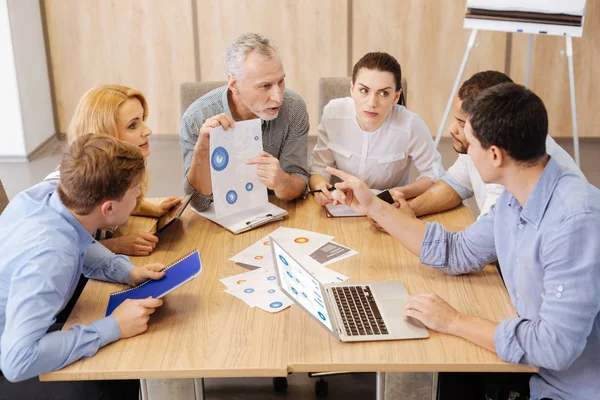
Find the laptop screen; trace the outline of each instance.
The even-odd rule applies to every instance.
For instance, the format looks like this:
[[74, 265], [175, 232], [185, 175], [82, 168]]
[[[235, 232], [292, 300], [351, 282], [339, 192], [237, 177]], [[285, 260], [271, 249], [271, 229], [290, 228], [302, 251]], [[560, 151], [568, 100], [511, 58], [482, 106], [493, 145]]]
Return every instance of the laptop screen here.
[[298, 263], [279, 245], [274, 240], [270, 240], [274, 251], [276, 267], [280, 276], [279, 283], [283, 291], [298, 304], [300, 305], [330, 330], [333, 330], [323, 298], [323, 294], [320, 285], [312, 275], [303, 267]]

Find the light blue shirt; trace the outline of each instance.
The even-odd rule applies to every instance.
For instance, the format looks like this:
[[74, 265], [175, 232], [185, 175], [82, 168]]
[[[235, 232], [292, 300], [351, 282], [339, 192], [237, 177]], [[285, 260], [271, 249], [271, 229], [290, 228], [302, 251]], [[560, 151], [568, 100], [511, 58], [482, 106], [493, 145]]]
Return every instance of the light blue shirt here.
[[61, 202], [53, 183], [43, 182], [17, 195], [9, 204], [0, 217], [0, 370], [9, 381], [20, 381], [48, 372], [60, 369], [84, 357], [91, 357], [102, 347], [120, 338], [120, 327], [112, 315], [87, 325], [77, 325], [65, 331], [46, 332], [55, 321], [55, 317], [66, 305], [72, 296], [82, 272], [89, 278], [130, 284], [130, 272], [134, 268], [127, 257], [116, 255], [94, 240], [74, 216]]
[[440, 269], [449, 274], [462, 274], [481, 270], [487, 264], [498, 259], [507, 289], [518, 316], [501, 322], [495, 332], [494, 342], [499, 357], [505, 361], [539, 367], [539, 374], [534, 375], [530, 382], [532, 400], [548, 397], [555, 400], [578, 399], [598, 399], [600, 387], [600, 190], [588, 184], [574, 172], [562, 169], [552, 157], [523, 208], [509, 192], [505, 191], [490, 212], [464, 231], [456, 233], [447, 231], [438, 223], [428, 224], [421, 250], [421, 262]]

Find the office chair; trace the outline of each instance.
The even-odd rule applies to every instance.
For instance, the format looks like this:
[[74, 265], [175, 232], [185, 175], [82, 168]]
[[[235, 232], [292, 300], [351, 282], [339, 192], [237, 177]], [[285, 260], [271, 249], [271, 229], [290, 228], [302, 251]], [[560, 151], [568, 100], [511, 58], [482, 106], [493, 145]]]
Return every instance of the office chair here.
[[3, 212], [7, 205], [8, 205], [9, 201], [8, 197], [1, 181], [0, 179], [0, 214]]

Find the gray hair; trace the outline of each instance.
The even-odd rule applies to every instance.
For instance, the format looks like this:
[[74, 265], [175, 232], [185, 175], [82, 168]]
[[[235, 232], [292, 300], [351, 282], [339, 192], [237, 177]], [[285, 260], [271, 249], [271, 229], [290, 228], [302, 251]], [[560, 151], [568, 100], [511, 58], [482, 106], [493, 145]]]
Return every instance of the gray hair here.
[[275, 51], [277, 50], [269, 38], [255, 33], [244, 33], [228, 46], [226, 54], [226, 64], [227, 72], [239, 79], [243, 76], [244, 64], [249, 53], [253, 51], [257, 52], [261, 59], [270, 59]]

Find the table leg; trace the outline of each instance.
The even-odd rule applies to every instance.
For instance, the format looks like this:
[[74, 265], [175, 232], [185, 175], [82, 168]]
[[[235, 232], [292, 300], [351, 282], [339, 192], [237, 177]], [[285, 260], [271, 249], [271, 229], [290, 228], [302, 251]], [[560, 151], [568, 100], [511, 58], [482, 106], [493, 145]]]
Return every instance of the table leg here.
[[439, 372], [433, 372], [432, 375], [432, 385], [431, 400], [437, 400], [438, 379]]
[[147, 383], [145, 379], [140, 379], [140, 384], [141, 400], [149, 400], [148, 393]]
[[194, 378], [194, 382], [195, 398], [197, 400], [204, 400], [205, 398], [204, 385], [204, 379], [202, 378]]
[[385, 400], [385, 385], [386, 373], [384, 372], [377, 372], [376, 375], [376, 400]]

